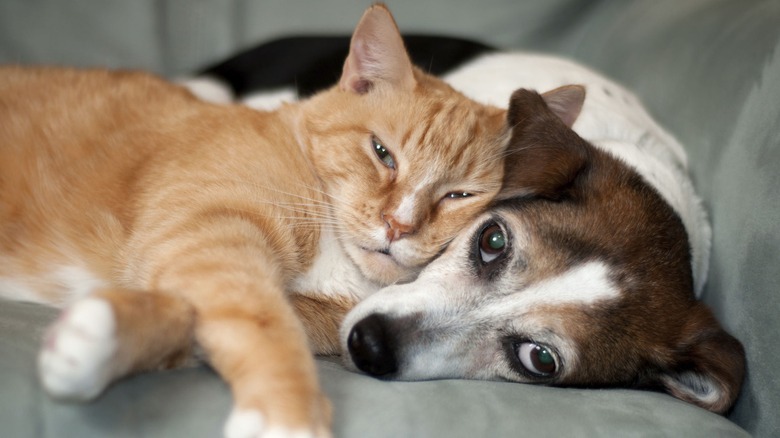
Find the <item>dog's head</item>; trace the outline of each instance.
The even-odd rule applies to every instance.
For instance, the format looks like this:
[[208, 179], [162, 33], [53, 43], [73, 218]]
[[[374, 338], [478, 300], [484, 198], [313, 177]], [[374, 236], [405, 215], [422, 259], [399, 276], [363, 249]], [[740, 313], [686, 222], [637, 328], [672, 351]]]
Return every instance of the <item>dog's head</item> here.
[[494, 207], [471, 224], [413, 283], [388, 287], [363, 301], [347, 316], [340, 333], [347, 366], [384, 378], [410, 380], [441, 378], [479, 378], [566, 386], [662, 388], [677, 397], [719, 413], [729, 409], [738, 394], [744, 374], [744, 354], [741, 344], [721, 328], [708, 308], [694, 298], [689, 246], [685, 229], [678, 215], [641, 176], [624, 163], [587, 143], [561, 121], [538, 94], [523, 89], [515, 93], [508, 113], [513, 126], [513, 159], [507, 162], [503, 190]]

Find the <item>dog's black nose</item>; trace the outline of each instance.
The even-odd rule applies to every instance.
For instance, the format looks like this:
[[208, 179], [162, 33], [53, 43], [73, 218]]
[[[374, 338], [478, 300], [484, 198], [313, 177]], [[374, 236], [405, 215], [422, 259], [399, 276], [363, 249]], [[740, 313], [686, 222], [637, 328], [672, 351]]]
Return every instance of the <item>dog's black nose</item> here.
[[372, 314], [359, 321], [352, 329], [348, 338], [348, 347], [350, 355], [355, 365], [362, 371], [374, 376], [386, 376], [397, 371], [397, 364], [395, 352], [395, 341], [388, 329], [388, 320], [385, 316], [378, 314]]

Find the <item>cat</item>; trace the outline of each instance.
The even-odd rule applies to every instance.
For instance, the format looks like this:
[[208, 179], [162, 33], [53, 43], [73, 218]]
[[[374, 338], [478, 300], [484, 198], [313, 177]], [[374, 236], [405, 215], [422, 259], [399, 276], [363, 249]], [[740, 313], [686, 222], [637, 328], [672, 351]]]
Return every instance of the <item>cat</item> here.
[[[386, 285], [410, 281], [500, 192], [510, 131], [505, 110], [476, 103], [412, 65], [390, 11], [378, 4], [367, 9], [356, 27], [338, 85], [303, 101], [269, 112], [203, 102], [183, 88], [146, 73], [45, 67], [0, 67], [0, 296], [66, 308], [45, 336], [38, 363], [43, 387], [55, 398], [85, 400], [96, 398], [111, 382], [129, 373], [178, 366], [191, 357], [195, 344], [231, 388], [235, 404], [224, 428], [225, 436], [329, 436], [330, 406], [320, 390], [311, 353], [338, 352], [338, 319], [359, 300]], [[576, 115], [584, 97], [580, 87], [564, 87], [544, 95], [568, 119]]]

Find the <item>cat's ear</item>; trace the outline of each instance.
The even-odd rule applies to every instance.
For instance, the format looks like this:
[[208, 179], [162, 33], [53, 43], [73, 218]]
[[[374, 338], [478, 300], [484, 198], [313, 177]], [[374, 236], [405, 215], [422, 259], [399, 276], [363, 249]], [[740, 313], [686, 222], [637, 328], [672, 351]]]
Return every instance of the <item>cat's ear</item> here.
[[533, 91], [521, 89], [513, 93], [507, 113], [507, 123], [512, 132], [507, 148], [502, 189], [497, 197], [498, 200], [534, 196], [556, 199], [561, 198], [587, 163], [589, 145], [574, 132], [570, 127], [580, 110], [584, 99], [584, 88], [579, 86], [566, 86], [541, 95]]
[[386, 83], [396, 87], [411, 89], [415, 87], [415, 79], [412, 64], [397, 26], [389, 10], [384, 5], [378, 4], [372, 6], [365, 11], [352, 36], [349, 53], [345, 62], [339, 86], [342, 90], [363, 94], [379, 83]]
[[584, 86], [578, 85], [566, 85], [546, 92], [541, 95], [550, 110], [560, 118], [566, 126], [572, 127], [580, 113], [586, 96], [586, 91]]

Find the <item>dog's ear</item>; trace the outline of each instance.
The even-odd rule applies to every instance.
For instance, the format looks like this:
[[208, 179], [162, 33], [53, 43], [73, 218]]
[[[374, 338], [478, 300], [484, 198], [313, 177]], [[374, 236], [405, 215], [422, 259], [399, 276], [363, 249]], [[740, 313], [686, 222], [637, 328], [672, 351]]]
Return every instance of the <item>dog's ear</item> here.
[[377, 4], [370, 7], [365, 11], [352, 36], [349, 53], [344, 65], [342, 75], [339, 82], [339, 87], [343, 90], [363, 94], [367, 93], [370, 89], [381, 82], [406, 89], [412, 89], [415, 85], [413, 67], [398, 28], [390, 12], [384, 5]]
[[507, 122], [511, 130], [511, 138], [507, 147], [503, 185], [497, 199], [502, 200], [520, 197], [536, 196], [554, 199], [560, 198], [586, 164], [589, 145], [570, 129], [581, 109], [585, 95], [584, 87], [574, 85], [562, 87], [540, 95], [536, 92], [523, 89], [515, 91], [511, 97], [507, 117]]
[[729, 409], [739, 394], [745, 371], [745, 352], [740, 342], [722, 329], [708, 308], [698, 301], [687, 319], [676, 348], [672, 353], [672, 363], [667, 365], [665, 370], [657, 377], [658, 381], [671, 395], [717, 413], [723, 413]]

